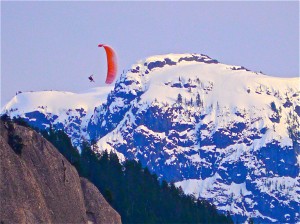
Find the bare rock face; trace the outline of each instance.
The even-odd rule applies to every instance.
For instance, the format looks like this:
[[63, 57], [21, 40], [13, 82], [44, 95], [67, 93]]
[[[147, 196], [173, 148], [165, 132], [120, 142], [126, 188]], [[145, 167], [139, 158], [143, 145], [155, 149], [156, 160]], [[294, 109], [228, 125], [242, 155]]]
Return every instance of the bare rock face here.
[[[121, 223], [120, 216], [106, 201], [94, 185], [85, 180], [81, 180], [76, 170], [58, 151], [54, 146], [37, 133], [31, 129], [13, 124], [9, 126], [0, 121], [0, 177], [0, 223], [87, 223], [91, 221], [95, 223]], [[18, 152], [11, 141], [12, 131], [14, 137], [21, 139], [22, 148]], [[90, 220], [91, 215], [94, 219]]]
[[84, 196], [86, 209], [87, 217], [89, 222], [92, 222], [102, 224], [117, 224], [121, 223], [121, 218], [119, 214], [112, 208], [100, 193], [96, 187], [90, 182], [86, 179], [85, 178], [81, 178], [81, 184]]

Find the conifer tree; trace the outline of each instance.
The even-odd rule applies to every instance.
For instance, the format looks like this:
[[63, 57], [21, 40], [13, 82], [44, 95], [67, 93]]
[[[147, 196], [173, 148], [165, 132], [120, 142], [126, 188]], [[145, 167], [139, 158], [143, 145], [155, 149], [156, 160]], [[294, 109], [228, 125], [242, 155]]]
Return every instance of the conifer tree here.
[[199, 92], [196, 97], [196, 103], [197, 107], [200, 107], [201, 105], [201, 101]]

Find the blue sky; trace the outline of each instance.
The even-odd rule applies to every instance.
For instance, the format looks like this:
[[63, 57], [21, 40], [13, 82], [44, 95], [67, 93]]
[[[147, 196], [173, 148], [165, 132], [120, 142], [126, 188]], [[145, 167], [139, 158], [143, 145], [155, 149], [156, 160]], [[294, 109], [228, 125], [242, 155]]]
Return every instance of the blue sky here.
[[[61, 90], [79, 92], [92, 87], [105, 85], [106, 65], [104, 50], [97, 47], [98, 43], [105, 43], [110, 45], [117, 51], [120, 72], [139, 60], [153, 55], [171, 53], [203, 53], [224, 63], [243, 66], [255, 71], [262, 71], [266, 74], [279, 77], [294, 77], [299, 75], [299, 1], [287, 2], [272, 1], [260, 2], [244, 2], [240, 1], [224, 2], [105, 2], [98, 1], [88, 2], [81, 1], [73, 2], [5, 2], [1, 1], [1, 102], [2, 106], [14, 96], [17, 91]], [[86, 77], [93, 73], [97, 83], [90, 83]]]

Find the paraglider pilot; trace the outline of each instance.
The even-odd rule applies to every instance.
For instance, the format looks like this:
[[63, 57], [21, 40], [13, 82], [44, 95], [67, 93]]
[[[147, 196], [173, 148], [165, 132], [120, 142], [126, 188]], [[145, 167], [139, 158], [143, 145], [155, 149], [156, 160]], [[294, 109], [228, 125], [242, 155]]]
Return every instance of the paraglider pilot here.
[[93, 78], [93, 75], [92, 75], [87, 78], [91, 81], [89, 82], [95, 82]]

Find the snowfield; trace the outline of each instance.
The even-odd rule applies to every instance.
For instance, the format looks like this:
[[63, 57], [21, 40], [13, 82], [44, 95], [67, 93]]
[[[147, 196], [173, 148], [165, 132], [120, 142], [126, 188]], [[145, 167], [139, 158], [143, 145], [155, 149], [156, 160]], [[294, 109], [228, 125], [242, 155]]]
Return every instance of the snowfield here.
[[150, 57], [135, 64], [122, 74], [113, 87], [100, 87], [81, 93], [75, 93], [51, 91], [19, 93], [2, 109], [2, 113], [6, 113], [13, 117], [23, 117], [31, 124], [44, 130], [50, 126], [65, 130], [72, 140], [73, 144], [79, 148], [83, 138], [97, 143], [99, 152], [106, 150], [116, 152], [121, 160], [136, 159], [162, 179], [173, 182], [187, 194], [193, 194], [196, 198], [205, 199], [215, 204], [221, 212], [230, 212], [236, 221], [245, 222], [250, 216], [257, 222], [299, 223], [300, 189], [300, 177], [299, 173], [300, 157], [300, 130], [299, 126], [300, 106], [300, 78], [277, 78], [251, 71], [243, 67], [223, 64], [203, 54], [169, 54]]

